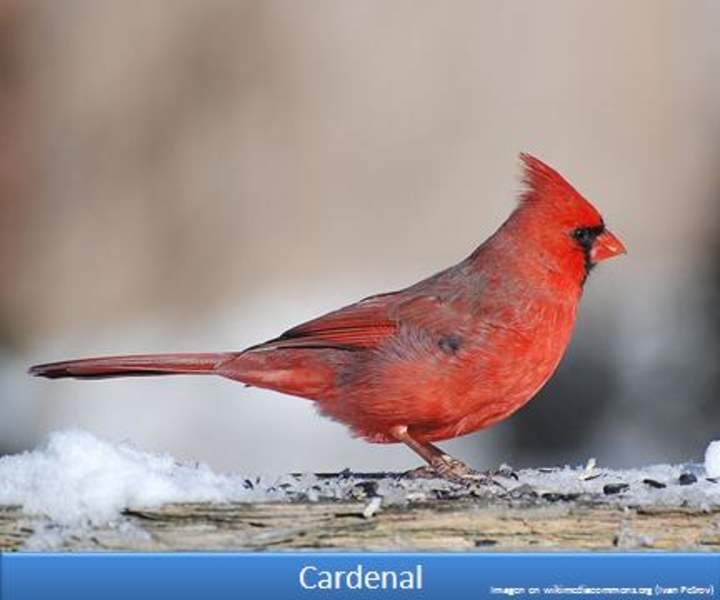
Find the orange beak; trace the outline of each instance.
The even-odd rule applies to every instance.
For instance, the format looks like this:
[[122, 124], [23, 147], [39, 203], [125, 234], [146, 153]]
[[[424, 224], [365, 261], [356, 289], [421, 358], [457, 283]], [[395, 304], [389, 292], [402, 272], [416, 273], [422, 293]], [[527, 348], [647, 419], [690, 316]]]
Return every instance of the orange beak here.
[[593, 263], [598, 263], [602, 261], [622, 254], [626, 254], [627, 250], [621, 241], [613, 234], [608, 230], [606, 230], [596, 238], [591, 251], [591, 259]]

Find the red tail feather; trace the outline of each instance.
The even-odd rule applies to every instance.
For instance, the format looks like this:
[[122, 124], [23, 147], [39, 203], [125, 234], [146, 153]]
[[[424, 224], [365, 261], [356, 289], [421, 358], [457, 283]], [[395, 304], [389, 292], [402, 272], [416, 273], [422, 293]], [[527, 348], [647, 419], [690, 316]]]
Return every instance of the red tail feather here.
[[36, 376], [46, 377], [52, 379], [70, 377], [85, 379], [153, 375], [188, 374], [212, 374], [221, 364], [237, 355], [232, 353], [189, 353], [181, 354], [134, 355], [92, 358], [66, 361], [37, 365], [30, 368], [29, 373]]

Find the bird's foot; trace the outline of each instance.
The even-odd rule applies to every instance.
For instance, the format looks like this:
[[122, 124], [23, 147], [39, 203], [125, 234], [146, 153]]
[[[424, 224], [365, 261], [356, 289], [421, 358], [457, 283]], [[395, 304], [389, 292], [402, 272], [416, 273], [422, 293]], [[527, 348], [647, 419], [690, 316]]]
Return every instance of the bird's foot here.
[[430, 466], [434, 469], [437, 475], [450, 480], [459, 481], [464, 481], [470, 479], [476, 479], [480, 474], [465, 463], [448, 455], [442, 455], [432, 462]]
[[465, 463], [448, 455], [443, 455], [432, 459], [430, 464], [410, 471], [405, 473], [405, 477], [416, 479], [429, 478], [441, 478], [456, 483], [462, 483], [466, 484], [471, 483], [483, 485], [494, 485], [506, 489], [503, 485], [494, 479], [492, 472], [488, 474], [474, 470]]
[[436, 470], [429, 466], [421, 466], [403, 473], [402, 477], [409, 479], [428, 479], [437, 478], [438, 474]]
[[468, 478], [477, 475], [475, 471], [459, 460], [450, 458], [448, 461], [443, 460], [433, 461], [433, 464], [426, 465], [412, 470], [405, 473], [404, 476], [408, 478], [419, 479], [430, 479], [441, 478], [451, 480], [455, 480]]

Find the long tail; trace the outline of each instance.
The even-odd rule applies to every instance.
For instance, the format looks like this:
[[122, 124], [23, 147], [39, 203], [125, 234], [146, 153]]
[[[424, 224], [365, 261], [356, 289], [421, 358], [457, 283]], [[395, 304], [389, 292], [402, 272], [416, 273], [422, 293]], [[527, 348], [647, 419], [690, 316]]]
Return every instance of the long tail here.
[[118, 377], [181, 374], [214, 374], [222, 364], [238, 355], [235, 353], [188, 353], [181, 354], [130, 355], [73, 360], [37, 365], [29, 369], [29, 374], [53, 379], [69, 377], [84, 379], [96, 379]]

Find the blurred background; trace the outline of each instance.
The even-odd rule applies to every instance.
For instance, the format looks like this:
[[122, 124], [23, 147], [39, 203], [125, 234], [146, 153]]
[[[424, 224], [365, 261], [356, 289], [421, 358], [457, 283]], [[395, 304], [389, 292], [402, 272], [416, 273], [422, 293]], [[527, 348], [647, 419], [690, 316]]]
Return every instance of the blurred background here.
[[314, 0], [310, 1], [153, 0], [148, 2], [3, 0], [0, 8], [0, 454], [33, 448], [52, 430], [73, 426], [221, 469], [260, 472], [403, 469], [418, 465], [418, 459], [404, 447], [371, 445], [350, 438], [343, 427], [317, 416], [311, 403], [216, 378], [152, 378], [92, 382], [37, 380], [25, 375], [29, 364], [74, 357], [134, 352], [235, 350], [265, 340], [306, 319], [373, 293], [401, 288], [463, 258], [505, 219], [520, 189], [517, 153], [530, 151], [557, 168], [597, 205], [630, 253], [597, 269], [588, 283], [573, 343], [556, 376], [530, 405], [499, 426], [443, 445], [477, 467], [577, 464], [595, 456], [601, 465], [623, 466], [701, 459], [706, 443], [719, 435], [720, 408], [720, 3], [711, 0], [565, 1]]

